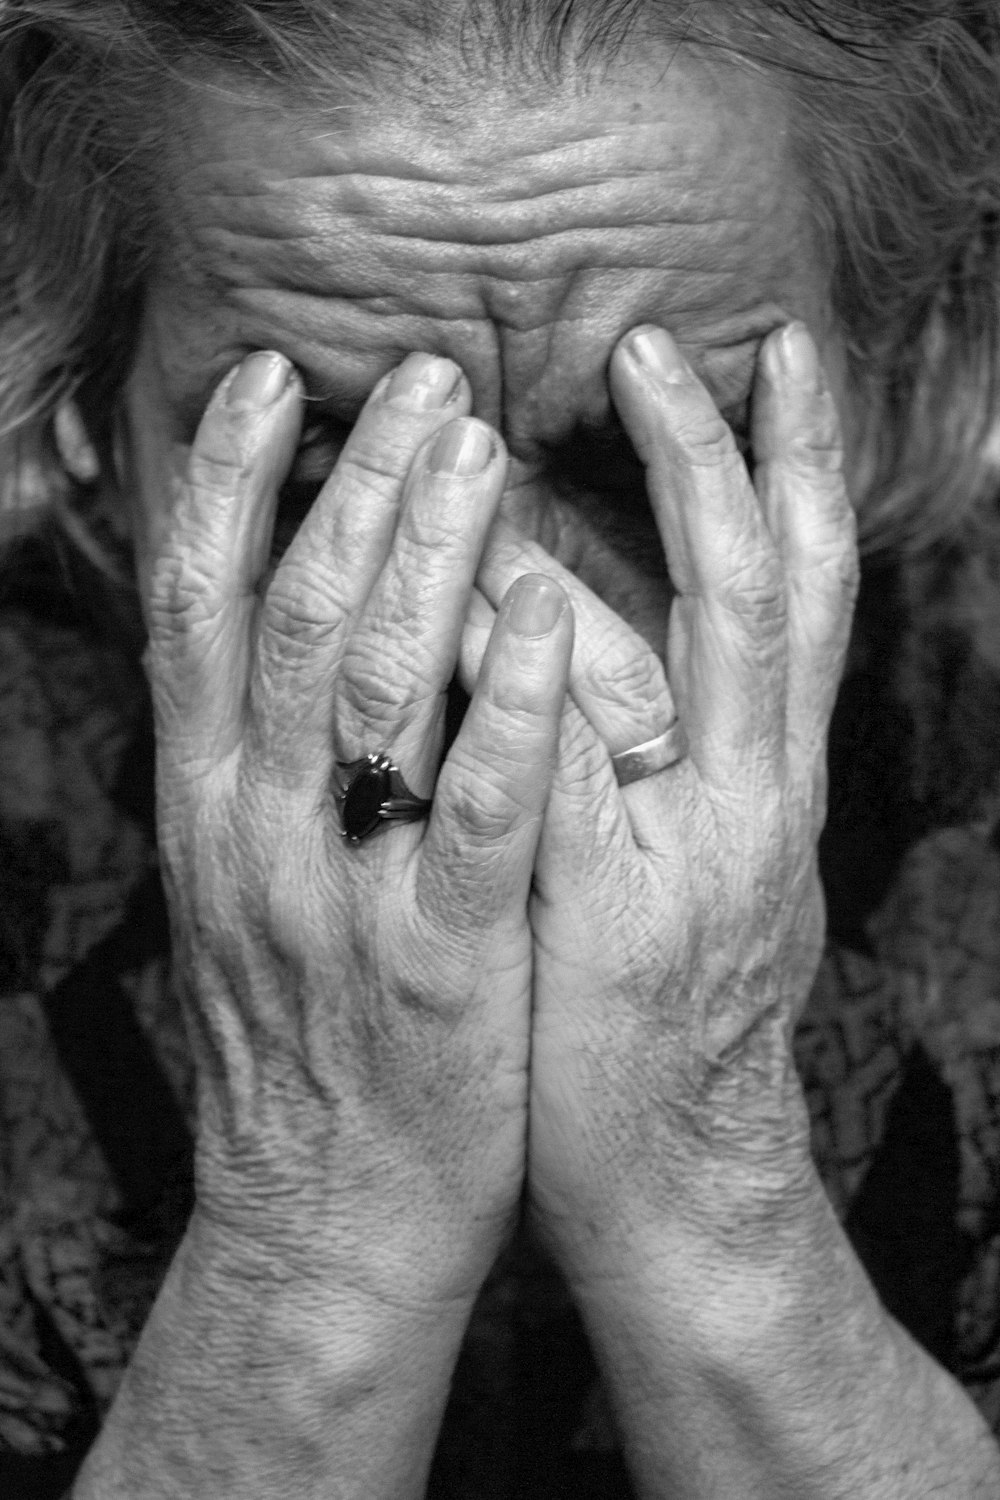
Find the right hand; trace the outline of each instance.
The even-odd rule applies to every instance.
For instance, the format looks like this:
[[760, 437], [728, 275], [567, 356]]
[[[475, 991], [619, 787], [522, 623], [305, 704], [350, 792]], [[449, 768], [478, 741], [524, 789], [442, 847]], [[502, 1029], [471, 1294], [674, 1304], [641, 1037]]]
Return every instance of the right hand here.
[[[517, 1213], [525, 1153], [532, 946], [526, 913], [537, 840], [548, 793], [572, 644], [572, 613], [558, 584], [520, 580], [503, 604], [472, 705], [441, 769], [444, 694], [452, 677], [477, 564], [506, 478], [502, 444], [488, 427], [469, 418], [469, 386], [452, 363], [414, 355], [375, 388], [314, 506], [266, 583], [276, 496], [293, 457], [301, 420], [302, 389], [285, 361], [270, 355], [279, 388], [268, 403], [250, 399], [269, 357], [256, 354], [222, 384], [202, 421], [148, 577], [149, 670], [157, 715], [159, 835], [199, 1082], [197, 1201], [201, 1217], [255, 1256], [404, 1305], [472, 1297]], [[336, 762], [386, 749], [418, 796], [435, 795], [429, 822], [391, 826], [354, 847], [343, 839], [331, 785]], [[481, 473], [438, 472], [464, 432], [465, 469], [477, 438], [490, 455]]]

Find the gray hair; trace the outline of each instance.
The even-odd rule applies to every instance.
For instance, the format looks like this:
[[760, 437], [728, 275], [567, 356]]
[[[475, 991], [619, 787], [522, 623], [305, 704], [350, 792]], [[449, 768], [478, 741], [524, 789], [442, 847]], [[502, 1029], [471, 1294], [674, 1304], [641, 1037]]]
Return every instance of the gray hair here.
[[159, 237], [148, 184], [157, 156], [172, 93], [195, 80], [230, 73], [266, 88], [291, 84], [314, 100], [329, 92], [331, 75], [348, 90], [364, 79], [409, 71], [416, 87], [435, 88], [434, 61], [449, 36], [471, 78], [480, 67], [504, 67], [512, 88], [535, 73], [587, 75], [640, 28], [680, 44], [721, 49], [735, 64], [777, 76], [796, 102], [792, 121], [817, 223], [832, 251], [834, 307], [846, 340], [851, 377], [870, 427], [872, 462], [862, 503], [862, 537], [869, 551], [889, 546], [917, 552], [942, 539], [1000, 556], [994, 512], [1000, 456], [994, 412], [1000, 362], [1000, 99], [997, 89], [1000, 27], [993, 0], [751, 0], [727, 4], [669, 0], [0, 0], [0, 453], [20, 490], [54, 469], [53, 419], [60, 402], [75, 396], [95, 444], [110, 456], [113, 414], [131, 361], [144, 286]]

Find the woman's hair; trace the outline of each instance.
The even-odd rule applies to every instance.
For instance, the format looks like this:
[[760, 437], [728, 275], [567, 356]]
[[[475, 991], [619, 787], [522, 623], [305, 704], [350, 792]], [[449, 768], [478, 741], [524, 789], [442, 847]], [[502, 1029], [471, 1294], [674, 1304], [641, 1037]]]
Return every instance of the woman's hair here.
[[780, 80], [794, 98], [793, 125], [816, 220], [831, 251], [833, 303], [845, 336], [858, 411], [868, 423], [873, 458], [863, 497], [862, 536], [868, 548], [952, 537], [992, 509], [1000, 463], [993, 410], [1000, 354], [1000, 111], [997, 85], [1000, 24], [990, 0], [751, 0], [727, 4], [656, 0], [0, 0], [0, 443], [6, 487], [23, 495], [53, 470], [53, 414], [66, 397], [76, 397], [93, 441], [108, 459], [118, 395], [132, 358], [145, 280], [160, 239], [150, 183], [163, 166], [182, 88], [227, 74], [245, 87], [293, 87], [315, 104], [325, 93], [370, 89], [388, 74], [426, 90], [437, 57], [453, 74], [457, 55], [468, 75], [504, 67], [512, 88], [534, 73], [574, 67], [579, 77], [612, 56], [639, 26], [691, 46], [708, 46]]
[[1000, 438], [994, 412], [1000, 367], [1000, 18], [994, 0], [588, 0], [0, 0], [0, 475], [12, 499], [53, 491], [55, 411], [73, 396], [108, 470], [111, 466], [115, 412], [134, 351], [145, 282], [164, 235], [158, 221], [156, 181], [176, 136], [184, 89], [230, 81], [246, 93], [289, 88], [313, 108], [331, 97], [379, 98], [390, 86], [433, 92], [484, 70], [513, 89], [571, 70], [580, 87], [639, 30], [716, 53], [777, 83], [790, 95], [792, 128], [821, 242], [829, 248], [833, 305], [844, 335], [858, 414], [867, 425], [871, 460], [861, 499], [862, 537], [867, 550], [906, 549], [928, 575], [958, 557], [993, 580], [1000, 548], [996, 515]]
[[600, 66], [638, 26], [690, 45], [714, 46], [745, 65], [778, 76], [795, 101], [793, 125], [816, 219], [832, 254], [832, 298], [846, 341], [858, 412], [869, 423], [873, 464], [865, 486], [861, 531], [868, 547], [952, 537], [998, 489], [994, 402], [1000, 358], [1000, 94], [997, 87], [1000, 23], [992, 0], [754, 0], [726, 5], [656, 0], [203, 0], [0, 0], [0, 443], [20, 456], [5, 463], [9, 483], [31, 484], [51, 461], [53, 413], [66, 396], [76, 396], [93, 440], [107, 455], [116, 400], [133, 353], [144, 282], [160, 238], [149, 179], [161, 170], [181, 88], [221, 73], [262, 88], [293, 86], [315, 103], [324, 92], [369, 88], [388, 72], [426, 89], [436, 54], [468, 71], [505, 67], [513, 86], [538, 70]]

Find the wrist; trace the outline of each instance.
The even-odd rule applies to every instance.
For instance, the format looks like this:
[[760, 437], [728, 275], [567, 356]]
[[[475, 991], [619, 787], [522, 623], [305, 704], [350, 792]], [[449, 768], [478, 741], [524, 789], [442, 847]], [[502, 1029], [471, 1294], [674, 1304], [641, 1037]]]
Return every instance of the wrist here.
[[610, 1164], [619, 1170], [591, 1173], [586, 1183], [560, 1185], [560, 1190], [532, 1203], [534, 1221], [540, 1236], [571, 1284], [581, 1290], [588, 1282], [614, 1278], [626, 1267], [641, 1281], [647, 1266], [663, 1261], [673, 1266], [733, 1263], [735, 1271], [762, 1272], [784, 1263], [789, 1252], [816, 1237], [815, 1223], [826, 1222], [829, 1206], [810, 1153], [806, 1120], [769, 1135], [735, 1131], [722, 1137], [701, 1135], [689, 1145], [673, 1136], [659, 1152], [648, 1147], [633, 1170], [623, 1170], [620, 1156]]
[[[698, 1224], [689, 1212], [593, 1242], [588, 1257], [576, 1256], [569, 1277], [570, 1290], [590, 1331], [602, 1367], [657, 1365], [659, 1381], [715, 1387], [720, 1382], [750, 1399], [781, 1403], [821, 1396], [832, 1365], [850, 1371], [859, 1389], [869, 1381], [890, 1381], [908, 1341], [887, 1314], [836, 1217], [817, 1173], [810, 1163], [808, 1174], [782, 1195], [730, 1194], [727, 1215], [718, 1201]], [[664, 1349], [672, 1350], [670, 1371], [659, 1360]]]
[[347, 1177], [290, 1151], [283, 1162], [234, 1166], [200, 1142], [196, 1175], [196, 1223], [206, 1264], [226, 1278], [245, 1274], [354, 1294], [359, 1302], [416, 1310], [462, 1304], [469, 1310], [513, 1223], [514, 1195], [503, 1206], [479, 1197], [461, 1182], [442, 1184], [402, 1142], [381, 1151], [374, 1165], [368, 1165], [364, 1148], [347, 1141], [337, 1155], [353, 1164]]
[[979, 1494], [973, 1475], [988, 1473], [991, 1494], [998, 1470], [992, 1441], [964, 1393], [885, 1312], [838, 1224], [817, 1180], [814, 1195], [781, 1220], [768, 1250], [758, 1241], [748, 1256], [736, 1225], [729, 1243], [715, 1234], [702, 1240], [668, 1229], [658, 1243], [646, 1234], [630, 1247], [627, 1263], [573, 1287], [615, 1410], [638, 1494], [682, 1497], [736, 1493], [750, 1500], [786, 1493], [900, 1497], [919, 1493]]
[[345, 1256], [321, 1266], [291, 1263], [245, 1243], [227, 1244], [221, 1227], [196, 1216], [183, 1245], [177, 1270], [185, 1293], [176, 1310], [186, 1323], [192, 1305], [214, 1321], [224, 1320], [230, 1335], [223, 1352], [238, 1354], [238, 1345], [254, 1347], [288, 1337], [314, 1365], [328, 1368], [334, 1378], [404, 1379], [404, 1362], [425, 1363], [438, 1351], [459, 1343], [472, 1306], [472, 1295], [453, 1298], [431, 1295], [428, 1280], [417, 1282], [408, 1264], [400, 1259], [395, 1283], [390, 1283], [387, 1257], [381, 1261], [377, 1282], [362, 1262]]
[[382, 1326], [398, 1328], [401, 1322], [421, 1323], [441, 1319], [467, 1320], [482, 1280], [469, 1257], [443, 1257], [433, 1240], [412, 1230], [408, 1235], [384, 1223], [374, 1225], [346, 1224], [342, 1230], [328, 1222], [320, 1234], [306, 1224], [297, 1235], [293, 1221], [274, 1232], [270, 1224], [233, 1222], [200, 1205], [193, 1213], [181, 1250], [207, 1297], [241, 1304], [247, 1288], [258, 1288], [279, 1305], [308, 1314], [315, 1307], [344, 1309], [345, 1315], [359, 1318], [375, 1333]]
[[180, 1493], [222, 1500], [269, 1500], [292, 1493], [305, 1497], [421, 1494], [467, 1316], [465, 1303], [427, 1305], [374, 1298], [346, 1282], [302, 1273], [238, 1243], [227, 1244], [218, 1227], [196, 1211], [78, 1489], [79, 1500], [157, 1500]]
[[659, 1220], [624, 1215], [614, 1230], [575, 1239], [573, 1252], [562, 1257], [562, 1266], [579, 1306], [600, 1309], [613, 1304], [627, 1317], [630, 1309], [650, 1312], [691, 1346], [707, 1346], [730, 1330], [738, 1341], [750, 1326], [762, 1335], [764, 1323], [773, 1319], [776, 1331], [787, 1314], [789, 1326], [798, 1326], [803, 1307], [816, 1305], [816, 1298], [848, 1271], [868, 1286], [814, 1171], [807, 1181], [789, 1181], [785, 1193], [749, 1191], [716, 1196], [699, 1219], [690, 1203]]

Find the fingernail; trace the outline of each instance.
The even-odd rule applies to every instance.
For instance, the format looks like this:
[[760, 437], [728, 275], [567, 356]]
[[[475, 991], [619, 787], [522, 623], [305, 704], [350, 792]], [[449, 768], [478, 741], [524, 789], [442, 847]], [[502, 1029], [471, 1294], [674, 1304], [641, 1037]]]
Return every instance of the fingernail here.
[[437, 474], [471, 477], [484, 471], [494, 455], [495, 445], [489, 430], [484, 424], [470, 419], [451, 422], [436, 436], [427, 461], [429, 470]]
[[782, 329], [777, 341], [777, 350], [785, 379], [809, 393], [819, 395], [828, 388], [816, 345], [805, 324], [801, 322], [792, 322]]
[[539, 638], [551, 633], [566, 607], [566, 597], [559, 585], [542, 575], [526, 575], [515, 581], [508, 596], [507, 619], [511, 629], [522, 637]]
[[246, 412], [265, 409], [276, 401], [286, 387], [291, 367], [289, 361], [278, 353], [261, 351], [250, 354], [238, 368], [228, 387], [226, 394], [226, 402], [231, 411]]
[[444, 406], [455, 392], [461, 378], [461, 371], [451, 361], [420, 353], [413, 353], [408, 356], [393, 374], [382, 398], [411, 410], [430, 410]]
[[657, 328], [648, 328], [633, 333], [630, 337], [628, 346], [633, 358], [640, 367], [655, 377], [672, 384], [685, 382], [691, 378], [691, 371], [672, 337], [664, 330]]

